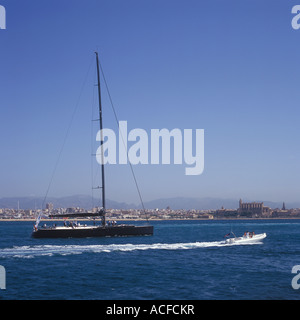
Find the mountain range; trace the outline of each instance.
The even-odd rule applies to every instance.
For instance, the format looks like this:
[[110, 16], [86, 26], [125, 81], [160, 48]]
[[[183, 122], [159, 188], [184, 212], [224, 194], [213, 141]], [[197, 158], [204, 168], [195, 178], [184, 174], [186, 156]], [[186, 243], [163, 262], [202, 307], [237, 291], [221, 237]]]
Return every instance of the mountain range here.
[[[227, 199], [208, 197], [199, 198], [179, 197], [172, 198], [163, 198], [144, 202], [145, 209], [156, 209], [154, 208], [163, 209], [169, 207], [174, 210], [185, 209], [209, 210], [210, 209], [215, 210], [223, 207], [227, 209], [237, 209], [239, 205], [239, 199]], [[87, 195], [72, 195], [74, 196], [58, 197], [51, 197], [47, 198], [46, 203], [52, 203], [55, 208], [79, 207], [81, 208], [90, 209], [94, 206], [100, 205], [95, 200], [93, 201], [92, 197]], [[44, 198], [40, 197], [4, 197], [0, 199], [0, 208], [10, 208], [17, 209], [19, 204], [19, 209], [41, 209]], [[132, 204], [123, 202], [118, 202], [107, 199], [106, 202], [106, 207], [116, 209], [140, 209], [141, 205]], [[264, 201], [264, 205], [273, 208], [281, 208], [283, 203], [279, 202]], [[300, 208], [300, 202], [292, 202], [290, 203], [285, 203], [286, 208]]]

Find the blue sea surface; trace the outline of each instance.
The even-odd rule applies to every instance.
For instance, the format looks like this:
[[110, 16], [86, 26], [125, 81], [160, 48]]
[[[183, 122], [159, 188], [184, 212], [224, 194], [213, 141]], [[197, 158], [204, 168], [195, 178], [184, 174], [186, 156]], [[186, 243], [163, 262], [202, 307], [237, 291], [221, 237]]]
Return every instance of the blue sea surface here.
[[[0, 290], [0, 299], [94, 299], [107, 300], [130, 299], [178, 299], [182, 300], [219, 299], [300, 299], [300, 290], [293, 289], [291, 283], [294, 276], [291, 272], [294, 265], [300, 265], [300, 220], [211, 220], [207, 221], [153, 221], [155, 235], [144, 237], [66, 239], [31, 239], [32, 222], [0, 222], [0, 264], [6, 269], [6, 290]], [[267, 237], [261, 243], [248, 245], [224, 245], [224, 235], [232, 231], [238, 236], [247, 231], [253, 231], [257, 234], [267, 232]]]

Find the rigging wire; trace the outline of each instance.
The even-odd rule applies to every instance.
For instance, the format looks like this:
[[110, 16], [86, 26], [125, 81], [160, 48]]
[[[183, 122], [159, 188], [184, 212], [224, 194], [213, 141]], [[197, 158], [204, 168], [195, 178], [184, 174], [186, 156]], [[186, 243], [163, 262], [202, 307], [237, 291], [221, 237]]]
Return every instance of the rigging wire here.
[[54, 168], [51, 175], [50, 181], [47, 188], [45, 196], [42, 203], [42, 210], [44, 206], [49, 192], [59, 163], [65, 146], [67, 139], [69, 135], [72, 124], [76, 113], [79, 106], [79, 104], [83, 91], [84, 87], [85, 87], [90, 70], [92, 65], [93, 59], [91, 59], [89, 66], [82, 85], [80, 91], [79, 96], [76, 103], [69, 123], [59, 152]]
[[[148, 222], [148, 215], [145, 208], [143, 200], [141, 194], [138, 184], [136, 176], [134, 172], [133, 167], [129, 159], [129, 156], [123, 136], [119, 129], [119, 135], [120, 134], [123, 145], [126, 150], [127, 159], [130, 166], [131, 171], [139, 197], [142, 207], [142, 208]], [[119, 128], [119, 122], [114, 106], [110, 92], [108, 86], [103, 69], [101, 64], [99, 61], [100, 68], [103, 78], [108, 95], [113, 112], [117, 124], [118, 130]]]

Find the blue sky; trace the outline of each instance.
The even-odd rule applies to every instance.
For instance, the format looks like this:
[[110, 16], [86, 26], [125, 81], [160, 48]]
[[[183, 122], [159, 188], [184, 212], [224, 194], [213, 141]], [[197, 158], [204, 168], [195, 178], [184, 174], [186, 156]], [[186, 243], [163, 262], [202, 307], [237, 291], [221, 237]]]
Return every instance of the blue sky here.
[[[65, 147], [50, 189], [49, 196], [61, 196], [77, 194], [91, 194], [91, 140], [95, 138], [91, 124], [95, 95], [95, 78], [94, 51], [98, 50], [119, 119], [128, 121], [128, 129], [142, 128], [148, 131], [162, 128], [205, 129], [205, 170], [200, 176], [185, 176], [185, 165], [138, 165], [134, 168], [144, 200], [177, 196], [239, 198], [253, 200], [298, 201], [300, 188], [299, 112], [300, 31], [291, 28], [292, 8], [298, 1], [276, 0], [184, 0], [89, 0], [85, 1], [69, 0], [30, 0], [24, 1], [0, 0], [0, 4], [6, 7], [7, 30], [0, 30], [0, 84], [1, 136], [0, 197], [15, 196], [44, 196], [68, 126], [76, 105], [78, 105]], [[107, 197], [113, 200], [139, 203], [138, 197], [129, 168], [124, 165], [107, 166]], [[104, 126], [116, 130], [116, 125], [106, 96], [103, 92]]]

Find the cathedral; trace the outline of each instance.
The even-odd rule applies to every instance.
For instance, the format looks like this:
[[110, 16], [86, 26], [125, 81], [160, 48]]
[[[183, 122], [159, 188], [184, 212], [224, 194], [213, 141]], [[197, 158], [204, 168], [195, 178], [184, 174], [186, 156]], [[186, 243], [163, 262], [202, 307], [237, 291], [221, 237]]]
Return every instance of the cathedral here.
[[271, 212], [271, 208], [264, 206], [264, 203], [262, 202], [253, 202], [243, 203], [242, 199], [240, 199], [239, 203], [239, 207], [238, 212], [241, 213], [246, 212], [259, 215], [269, 215]]

